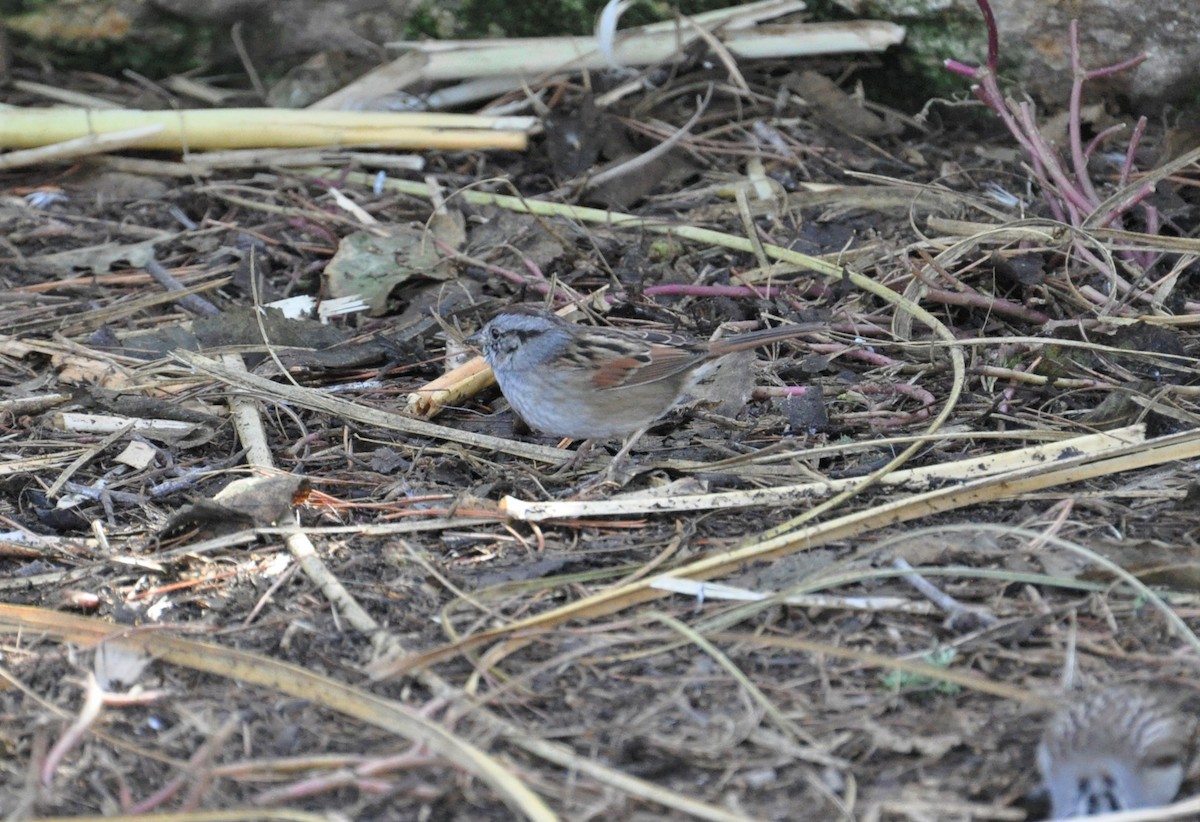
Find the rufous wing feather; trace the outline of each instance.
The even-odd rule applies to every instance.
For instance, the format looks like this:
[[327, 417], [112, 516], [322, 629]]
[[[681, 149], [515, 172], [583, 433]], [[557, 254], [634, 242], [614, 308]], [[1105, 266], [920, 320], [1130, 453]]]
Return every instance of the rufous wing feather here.
[[706, 358], [703, 352], [672, 347], [650, 345], [645, 354], [611, 359], [599, 366], [592, 382], [598, 389], [613, 390], [646, 384], [669, 378], [688, 370]]

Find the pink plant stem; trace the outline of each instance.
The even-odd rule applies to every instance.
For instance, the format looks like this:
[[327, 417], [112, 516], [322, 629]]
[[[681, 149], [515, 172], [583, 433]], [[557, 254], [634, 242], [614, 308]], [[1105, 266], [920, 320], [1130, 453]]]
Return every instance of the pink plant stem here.
[[[1069, 124], [1071, 149], [1075, 166], [1076, 177], [1082, 191], [1095, 203], [1087, 220], [1088, 225], [1109, 225], [1152, 192], [1153, 187], [1135, 192], [1133, 196], [1125, 199], [1108, 214], [1102, 216], [1095, 213], [1101, 202], [1087, 169], [1087, 162], [1094, 146], [1116, 129], [1107, 129], [1096, 137], [1085, 151], [1081, 146], [1081, 103], [1083, 83], [1087, 80], [1095, 79], [1136, 66], [1146, 58], [1144, 54], [1111, 66], [1089, 71], [1083, 70], [1080, 59], [1078, 20], [1072, 20], [1069, 29], [1069, 40], [1072, 70], [1072, 83]], [[1124, 187], [1131, 171], [1136, 150], [1145, 129], [1146, 122], [1143, 116], [1135, 127], [1126, 151], [1126, 155], [1118, 185]], [[1122, 252], [1120, 256], [1144, 268], [1150, 261], [1150, 255], [1136, 252]]]
[[1133, 169], [1136, 150], [1144, 134], [1147, 123], [1146, 117], [1142, 116], [1136, 123], [1127, 148], [1118, 183], [1119, 188], [1126, 186]]
[[1081, 292], [1089, 294], [1095, 293], [1097, 296], [1090, 298], [1099, 304], [1106, 304], [1115, 299], [1116, 295], [1125, 293], [1131, 288], [1130, 284], [1115, 271], [1115, 269], [1089, 249], [1081, 239], [1076, 238], [1071, 245], [1079, 257], [1107, 278], [1112, 286], [1112, 293], [1106, 296], [1085, 288]]
[[[930, 277], [925, 274], [924, 268], [915, 264], [910, 259], [904, 262], [913, 276], [926, 286], [925, 299], [930, 301], [944, 304], [978, 308], [992, 313], [1011, 316], [1039, 325], [1049, 322], [1049, 317], [1043, 313], [1001, 298], [983, 294], [973, 287], [961, 281], [939, 266], [934, 267], [942, 280], [948, 280], [954, 288], [944, 288], [937, 278]], [[926, 265], [933, 267], [936, 265], [927, 255], [923, 255]]]
[[1080, 58], [1078, 20], [1072, 19], [1069, 25], [1069, 43], [1072, 74], [1072, 83], [1070, 95], [1068, 124], [1069, 136], [1068, 140], [1074, 165], [1076, 181], [1083, 195], [1093, 203], [1098, 204], [1100, 199], [1091, 180], [1088, 170], [1088, 158], [1083, 148], [1081, 130], [1083, 84], [1086, 78], [1086, 74], [1081, 65]]
[[1037, 155], [1036, 147], [1031, 141], [1026, 131], [1018, 122], [1014, 107], [1004, 96], [994, 75], [987, 73], [979, 76], [980, 84], [974, 88], [975, 93], [999, 116], [1006, 127], [1022, 146], [1029, 155]]
[[[1127, 185], [1129, 177], [1134, 168], [1136, 151], [1144, 134], [1148, 119], [1143, 115], [1137, 121], [1127, 147], [1125, 159], [1122, 167], [1118, 185], [1123, 188]], [[1152, 206], [1143, 205], [1143, 211], [1145, 215], [1146, 233], [1150, 235], [1158, 235], [1160, 227], [1158, 210]], [[1134, 260], [1145, 270], [1149, 269], [1155, 262], [1155, 255], [1149, 251], [1130, 252], [1130, 258]]]
[[1141, 54], [1136, 56], [1106, 67], [1090, 70], [1086, 72], [1086, 79], [1091, 80], [1101, 78], [1110, 74], [1118, 73], [1135, 67], [1147, 59], [1147, 54]]
[[815, 343], [808, 346], [809, 350], [816, 354], [820, 354], [857, 360], [878, 367], [888, 367], [897, 365], [895, 360], [879, 352], [860, 347], [848, 348], [844, 345], [839, 343]]
[[997, 82], [995, 73], [982, 67], [973, 67], [952, 59], [946, 59], [943, 65], [950, 71], [969, 77], [976, 82], [970, 89], [976, 96], [1001, 119], [1007, 129], [1030, 155], [1034, 154], [1034, 147], [1027, 138], [1023, 130], [1017, 122]]
[[652, 286], [643, 289], [642, 293], [648, 297], [663, 296], [728, 297], [732, 298], [745, 297], [756, 297], [760, 298], [777, 296], [785, 291], [784, 287], [776, 286], [756, 288], [749, 286], [703, 285], [681, 284], [677, 283]]
[[[1146, 234], [1156, 237], [1160, 230], [1160, 217], [1159, 210], [1152, 206], [1146, 205], [1144, 209], [1146, 217]], [[1153, 256], [1151, 252], [1142, 252], [1148, 256]]]
[[[989, 72], [994, 75], [998, 73], [998, 56], [999, 46], [998, 31], [993, 13], [988, 0], [976, 0], [984, 21], [987, 38], [987, 58], [986, 62]], [[983, 70], [965, 66], [957, 61], [947, 59], [943, 64], [949, 69], [963, 75], [975, 77]]]
[[943, 304], [978, 308], [993, 313], [1017, 318], [1038, 325], [1046, 323], [1050, 319], [1048, 315], [1004, 299], [986, 296], [972, 289], [966, 292], [960, 292], [946, 289], [930, 288], [925, 295], [926, 300]]
[[988, 0], [976, 0], [984, 20], [987, 37], [987, 64], [989, 71], [992, 75], [998, 74], [998, 55], [999, 47], [998, 30], [993, 12]]
[[284, 787], [269, 789], [254, 796], [251, 801], [256, 805], [279, 805], [305, 798], [326, 794], [338, 789], [350, 788], [372, 796], [381, 795], [395, 789], [395, 786], [383, 779], [365, 779], [347, 771], [335, 771], [322, 775], [298, 780]]
[[1088, 219], [1086, 225], [1090, 227], [1106, 227], [1116, 221], [1131, 208], [1138, 204], [1155, 191], [1155, 185], [1149, 183], [1129, 192], [1102, 218], [1097, 220], [1094, 215]]
[[[1003, 399], [1001, 405], [1006, 414], [1016, 393], [1018, 386], [1015, 381], [1010, 381], [1008, 386], [1003, 390], [1002, 395]], [[1042, 361], [1043, 357], [1039, 355], [1027, 366], [1022, 366], [1018, 365], [1014, 370], [1019, 373], [1031, 373], [1035, 372], [1038, 366]]]
[[982, 70], [978, 67], [969, 65], [956, 60], [952, 58], [948, 58], [943, 61], [944, 68], [954, 73], [970, 78], [974, 80], [978, 80]]
[[890, 385], [880, 385], [864, 384], [856, 386], [856, 390], [868, 395], [886, 395], [897, 394], [915, 399], [924, 407], [931, 407], [936, 405], [936, 399], [928, 390], [909, 383], [898, 383]]
[[1103, 141], [1117, 132], [1124, 129], [1124, 124], [1116, 124], [1105, 129], [1095, 136], [1084, 150], [1085, 157], [1090, 158]]
[[[1000, 119], [1029, 156], [1031, 167], [1042, 189], [1042, 196], [1055, 218], [1077, 227], [1115, 222], [1132, 207], [1140, 203], [1149, 192], [1140, 190], [1120, 202], [1110, 214], [1098, 215], [1094, 213], [1102, 203], [1088, 170], [1089, 159], [1102, 138], [1111, 134], [1109, 129], [1085, 148], [1082, 143], [1082, 92], [1084, 82], [1129, 69], [1146, 59], [1144, 54], [1100, 69], [1086, 70], [1082, 67], [1078, 21], [1071, 21], [1069, 29], [1069, 48], [1072, 74], [1068, 126], [1073, 175], [1069, 175], [1063, 167], [1057, 151], [1049, 145], [1039, 129], [1031, 105], [1027, 103], [1015, 104], [1003, 96], [996, 78], [998, 59], [998, 34], [989, 0], [976, 0], [987, 30], [988, 46], [987, 67], [972, 67], [953, 59], [944, 61], [946, 69], [977, 81], [972, 90]], [[1132, 171], [1134, 153], [1145, 127], [1144, 121], [1140, 120], [1128, 147], [1121, 177], [1123, 187]], [[1117, 274], [1076, 241], [1080, 256], [1116, 279]], [[1145, 252], [1122, 252], [1122, 258], [1146, 266], [1153, 257]]]
[[[1036, 146], [1035, 153], [1043, 162], [1049, 177], [1075, 217], [1079, 217], [1080, 212], [1089, 212], [1099, 203], [1099, 199], [1090, 199], [1065, 172], [1054, 149], [1046, 142], [1038, 127], [1032, 106], [1028, 103], [1021, 103], [1019, 107], [1022, 123], [1031, 142]], [[1072, 224], [1079, 225], [1077, 220]]]
[[1050, 186], [1044, 166], [1037, 155], [1031, 155], [1032, 168], [1042, 193], [1042, 197], [1054, 218], [1061, 223], [1068, 223], [1068, 217], [1062, 206], [1059, 199], [1050, 195]]
[[[1019, 107], [1020, 120], [1029, 139], [1037, 148], [1030, 153], [1036, 173], [1039, 165], [1044, 199], [1058, 219], [1072, 226], [1083, 225], [1083, 213], [1090, 213], [1100, 203], [1088, 201], [1088, 197], [1074, 185], [1063, 169], [1055, 153], [1038, 130], [1032, 107], [1024, 102]], [[1080, 240], [1075, 240], [1073, 244], [1080, 256], [1106, 275], [1114, 283], [1120, 279], [1116, 270], [1091, 252]], [[1060, 198], [1054, 197], [1052, 193], [1056, 188]]]
[[1097, 306], [1107, 306], [1113, 303], [1113, 299], [1105, 294], [1101, 293], [1091, 286], [1083, 286], [1077, 289], [1078, 294]]
[[40, 768], [41, 783], [45, 788], [51, 785], [59, 767], [68, 754], [79, 745], [100, 716], [104, 701], [104, 693], [93, 674], [88, 672], [84, 692], [84, 700], [76, 718], [51, 748]]
[[803, 396], [810, 389], [806, 386], [757, 386], [752, 391], [752, 398], [759, 401], [778, 397], [794, 397]]
[[181, 793], [186, 786], [186, 778], [181, 775], [174, 776], [164, 785], [141, 801], [131, 805], [126, 810], [127, 814], [135, 816], [149, 813]]
[[912, 413], [894, 412], [888, 417], [883, 416], [884, 412], [872, 412], [870, 425], [873, 430], [881, 430], [897, 428], [928, 419], [930, 415], [929, 409], [923, 409]]

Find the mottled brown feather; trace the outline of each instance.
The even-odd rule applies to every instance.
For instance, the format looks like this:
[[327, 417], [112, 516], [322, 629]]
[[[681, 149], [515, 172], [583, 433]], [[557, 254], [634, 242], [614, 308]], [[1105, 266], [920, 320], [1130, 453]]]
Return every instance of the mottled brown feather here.
[[597, 370], [593, 383], [598, 389], [613, 390], [651, 383], [683, 373], [707, 357], [706, 352], [696, 352], [685, 349], [655, 345], [648, 347], [645, 356], [627, 357], [607, 363]]

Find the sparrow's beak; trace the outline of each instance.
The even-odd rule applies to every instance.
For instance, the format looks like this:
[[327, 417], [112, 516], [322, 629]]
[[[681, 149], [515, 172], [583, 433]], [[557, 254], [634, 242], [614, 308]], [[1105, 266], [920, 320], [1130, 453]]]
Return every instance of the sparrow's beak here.
[[463, 342], [468, 345], [482, 351], [484, 346], [483, 328], [463, 339]]

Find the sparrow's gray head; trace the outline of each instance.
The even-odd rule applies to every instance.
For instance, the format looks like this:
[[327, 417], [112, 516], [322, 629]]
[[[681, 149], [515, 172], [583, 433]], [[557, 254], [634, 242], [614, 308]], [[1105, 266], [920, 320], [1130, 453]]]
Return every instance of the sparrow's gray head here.
[[519, 367], [521, 358], [530, 354], [544, 354], [547, 345], [563, 345], [571, 337], [563, 321], [554, 315], [542, 309], [524, 306], [507, 309], [493, 318], [478, 332], [468, 339], [480, 347], [487, 362], [493, 369], [500, 370], [511, 367]]

